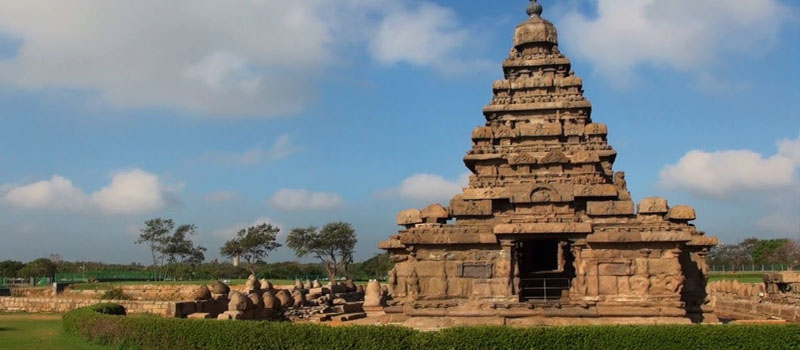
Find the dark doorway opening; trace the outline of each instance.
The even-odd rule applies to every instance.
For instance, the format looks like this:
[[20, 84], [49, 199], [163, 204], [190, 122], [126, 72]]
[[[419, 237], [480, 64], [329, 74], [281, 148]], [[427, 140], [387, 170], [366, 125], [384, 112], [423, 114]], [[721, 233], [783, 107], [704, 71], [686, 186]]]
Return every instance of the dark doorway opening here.
[[568, 240], [550, 239], [522, 240], [515, 244], [519, 265], [520, 286], [519, 287], [521, 301], [534, 300], [559, 300], [567, 297], [572, 280], [575, 276], [574, 263], [574, 257], [571, 251], [571, 244]]

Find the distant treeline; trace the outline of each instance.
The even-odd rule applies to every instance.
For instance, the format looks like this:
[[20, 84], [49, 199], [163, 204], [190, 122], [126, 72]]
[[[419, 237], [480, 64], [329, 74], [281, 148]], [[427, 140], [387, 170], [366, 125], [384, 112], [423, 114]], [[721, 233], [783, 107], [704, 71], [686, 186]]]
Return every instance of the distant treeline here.
[[729, 266], [736, 270], [746, 267], [765, 265], [780, 265], [788, 269], [800, 265], [800, 241], [789, 239], [768, 239], [748, 238], [736, 244], [721, 244], [711, 249], [706, 262], [710, 265], [725, 266]]
[[[12, 278], [53, 277], [57, 274], [73, 274], [82, 275], [90, 278], [111, 272], [139, 272], [147, 273], [153, 269], [149, 266], [137, 263], [125, 264], [110, 264], [99, 262], [63, 261], [56, 254], [46, 258], [40, 258], [26, 263], [10, 260], [0, 261], [0, 277]], [[195, 265], [183, 264], [176, 264], [171, 268], [176, 273], [170, 279], [184, 280], [237, 279], [247, 278], [250, 272], [247, 266], [234, 267], [232, 263], [213, 261]], [[322, 263], [279, 262], [271, 263], [260, 261], [254, 264], [255, 271], [260, 278], [275, 279], [304, 279], [327, 278], [328, 274]], [[348, 266], [348, 277], [355, 280], [384, 279], [393, 265], [387, 253], [376, 255], [364, 261], [353, 263]]]

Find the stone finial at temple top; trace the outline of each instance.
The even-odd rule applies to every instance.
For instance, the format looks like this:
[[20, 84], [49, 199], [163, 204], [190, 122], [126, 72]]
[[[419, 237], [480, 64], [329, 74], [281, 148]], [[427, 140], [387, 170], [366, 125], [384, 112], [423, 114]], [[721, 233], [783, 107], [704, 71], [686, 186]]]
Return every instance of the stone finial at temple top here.
[[527, 8], [527, 14], [532, 17], [536, 16], [538, 17], [542, 15], [543, 9], [541, 5], [536, 1], [538, 0], [530, 0], [530, 4]]

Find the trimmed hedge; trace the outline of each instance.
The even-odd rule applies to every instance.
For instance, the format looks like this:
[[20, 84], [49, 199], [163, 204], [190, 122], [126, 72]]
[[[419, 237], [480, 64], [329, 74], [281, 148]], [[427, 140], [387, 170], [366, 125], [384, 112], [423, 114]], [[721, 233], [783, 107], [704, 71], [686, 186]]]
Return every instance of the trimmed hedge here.
[[684, 350], [697, 349], [800, 349], [800, 325], [736, 325], [596, 326], [517, 328], [505, 327], [459, 327], [436, 332], [422, 332], [407, 328], [394, 326], [354, 326], [332, 327], [321, 325], [274, 322], [195, 320], [122, 316], [125, 308], [112, 304], [100, 304], [91, 307], [74, 310], [64, 316], [65, 331], [92, 342], [114, 346], [122, 349], [163, 350], [202, 349], [217, 350], [257, 349], [294, 350], [346, 349], [361, 350], [427, 349], [440, 350], [570, 349], [666, 349]]

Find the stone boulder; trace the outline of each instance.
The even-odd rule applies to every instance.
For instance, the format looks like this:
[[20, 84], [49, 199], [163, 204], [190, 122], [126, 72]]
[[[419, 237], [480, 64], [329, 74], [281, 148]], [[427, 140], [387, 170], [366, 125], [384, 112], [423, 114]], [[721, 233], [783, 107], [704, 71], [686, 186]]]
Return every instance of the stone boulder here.
[[273, 284], [269, 281], [265, 279], [261, 279], [260, 282], [260, 289], [263, 290], [273, 290]]
[[280, 303], [280, 307], [282, 308], [286, 308], [291, 306], [294, 302], [294, 300], [291, 295], [287, 290], [283, 289], [281, 289], [276, 293], [276, 297]]
[[302, 307], [305, 303], [306, 302], [305, 295], [302, 291], [303, 290], [294, 290], [292, 293], [293, 302], [292, 306], [297, 307]]
[[357, 286], [355, 284], [352, 280], [348, 279], [349, 280], [346, 280], [344, 284], [347, 292], [354, 292], [357, 290]]
[[230, 290], [230, 287], [224, 283], [220, 281], [215, 281], [211, 289], [214, 294], [229, 294]]
[[245, 311], [249, 309], [248, 305], [252, 303], [249, 298], [243, 294], [237, 291], [234, 291], [229, 294], [228, 311]]
[[276, 297], [272, 290], [268, 290], [263, 293], [262, 298], [263, 305], [265, 309], [270, 310], [279, 310], [281, 307], [281, 301], [278, 299]]
[[202, 285], [197, 289], [193, 292], [192, 299], [196, 301], [211, 300], [212, 298], [211, 290], [205, 285]]
[[250, 275], [248, 279], [245, 284], [245, 291], [251, 292], [260, 290], [260, 283], [256, 278], [254, 275]]
[[253, 306], [253, 308], [258, 309], [263, 309], [264, 307], [262, 299], [262, 296], [258, 293], [250, 293], [248, 296]]

